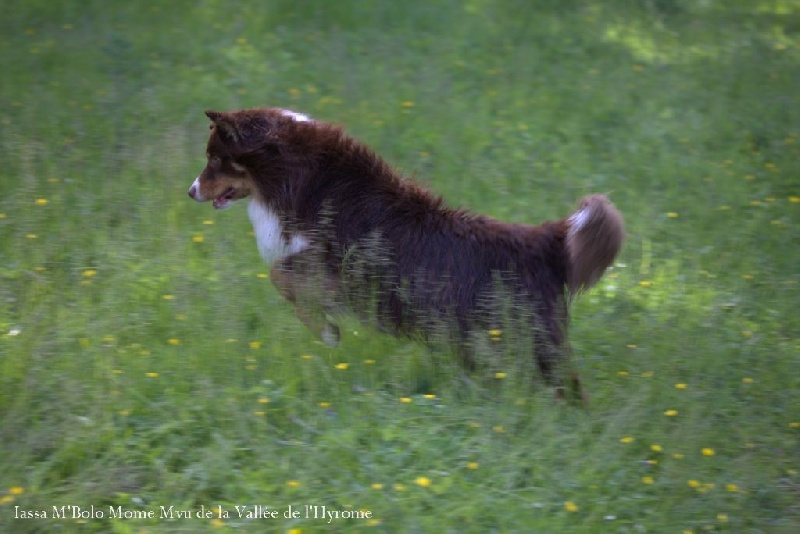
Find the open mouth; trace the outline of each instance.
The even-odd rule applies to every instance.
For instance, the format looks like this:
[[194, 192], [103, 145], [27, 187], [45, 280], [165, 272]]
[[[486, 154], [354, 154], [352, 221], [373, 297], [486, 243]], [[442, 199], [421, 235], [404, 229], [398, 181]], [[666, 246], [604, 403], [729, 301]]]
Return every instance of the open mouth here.
[[224, 209], [230, 206], [234, 199], [235, 190], [233, 187], [229, 187], [224, 191], [222, 195], [213, 200], [213, 206], [215, 210]]

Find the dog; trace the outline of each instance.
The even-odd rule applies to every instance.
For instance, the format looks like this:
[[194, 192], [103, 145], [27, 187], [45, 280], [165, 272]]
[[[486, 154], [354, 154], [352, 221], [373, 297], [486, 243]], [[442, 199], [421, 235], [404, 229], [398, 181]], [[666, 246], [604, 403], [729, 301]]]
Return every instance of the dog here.
[[211, 130], [206, 152], [207, 165], [189, 188], [188, 195], [198, 202], [210, 201], [218, 211], [229, 207], [237, 201], [249, 197], [248, 211], [261, 257], [272, 265], [270, 279], [280, 294], [294, 305], [297, 317], [328, 346], [338, 345], [341, 333], [331, 318], [345, 310], [364, 317], [392, 334], [429, 339], [443, 335], [469, 369], [474, 369], [480, 355], [475, 340], [488, 331], [498, 333], [508, 319], [532, 339], [527, 357], [532, 357], [546, 383], [554, 387], [558, 396], [564, 396], [567, 384], [572, 394], [586, 398], [577, 373], [559, 372], [569, 358], [566, 337], [569, 303], [573, 297], [595, 284], [619, 254], [625, 235], [622, 216], [604, 195], [594, 194], [581, 200], [576, 211], [561, 220], [533, 225], [507, 223], [446, 206], [443, 200], [410, 179], [404, 179], [366, 145], [347, 135], [342, 128], [286, 109], [268, 108], [226, 112], [206, 111]]

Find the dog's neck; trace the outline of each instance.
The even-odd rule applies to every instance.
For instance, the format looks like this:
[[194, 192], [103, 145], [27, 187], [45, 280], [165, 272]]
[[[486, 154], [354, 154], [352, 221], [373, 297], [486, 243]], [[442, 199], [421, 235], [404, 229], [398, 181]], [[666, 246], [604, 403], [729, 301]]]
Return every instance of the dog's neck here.
[[309, 245], [308, 240], [300, 234], [291, 235], [287, 234], [279, 216], [275, 211], [255, 197], [248, 203], [248, 214], [253, 227], [259, 252], [265, 262], [272, 263], [285, 257], [305, 250]]

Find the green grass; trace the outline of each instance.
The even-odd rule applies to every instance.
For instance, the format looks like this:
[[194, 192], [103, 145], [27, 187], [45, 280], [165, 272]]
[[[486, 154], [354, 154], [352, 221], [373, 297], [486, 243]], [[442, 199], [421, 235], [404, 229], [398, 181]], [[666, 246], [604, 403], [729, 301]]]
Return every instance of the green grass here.
[[[791, 0], [591, 2], [352, 2], [302, 3], [276, 0], [238, 5], [221, 2], [13, 2], [0, 24], [0, 532], [317, 532], [350, 530], [382, 532], [796, 532], [800, 527], [800, 120], [797, 96], [800, 53], [800, 4]], [[466, 379], [450, 356], [346, 321], [342, 346], [332, 351], [312, 339], [269, 283], [242, 207], [218, 214], [187, 199], [186, 190], [203, 165], [207, 122], [202, 111], [264, 105], [287, 107], [342, 124], [400, 168], [457, 204], [507, 220], [534, 222], [563, 217], [583, 193], [608, 191], [626, 218], [629, 236], [617, 266], [572, 308], [574, 360], [593, 398], [587, 410], [557, 403], [543, 387], [534, 391], [516, 369]], [[373, 519], [282, 518], [289, 505], [370, 511]], [[17, 519], [18, 510], [46, 510], [66, 505], [104, 511], [105, 519]], [[192, 511], [223, 506], [231, 518], [159, 519], [160, 506]], [[280, 511], [279, 519], [239, 520], [235, 505], [264, 505]], [[109, 519], [109, 506], [154, 513], [155, 519]]]

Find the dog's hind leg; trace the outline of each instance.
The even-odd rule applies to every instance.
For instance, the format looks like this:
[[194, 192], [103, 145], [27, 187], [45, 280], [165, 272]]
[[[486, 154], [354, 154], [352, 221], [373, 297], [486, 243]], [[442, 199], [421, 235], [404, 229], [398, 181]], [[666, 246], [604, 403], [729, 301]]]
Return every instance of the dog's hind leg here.
[[339, 327], [328, 319], [327, 313], [335, 310], [337, 306], [339, 287], [338, 280], [324, 272], [324, 267], [303, 256], [303, 252], [289, 256], [276, 263], [271, 270], [271, 281], [282, 296], [294, 305], [296, 315], [300, 321], [329, 347], [338, 346], [340, 339]]
[[578, 402], [584, 405], [588, 405], [588, 395], [584, 388], [579, 374], [571, 368], [570, 359], [570, 349], [568, 343], [554, 344], [552, 340], [535, 343], [535, 358], [540, 371], [546, 383], [550, 386], [555, 387], [555, 398]]
[[555, 394], [557, 398], [577, 402], [587, 406], [589, 399], [578, 373], [571, 368], [571, 349], [566, 339], [567, 319], [566, 303], [559, 301], [554, 312], [545, 314], [541, 319], [541, 323], [537, 329], [534, 347], [536, 361], [543, 378], [548, 385], [555, 387]]

